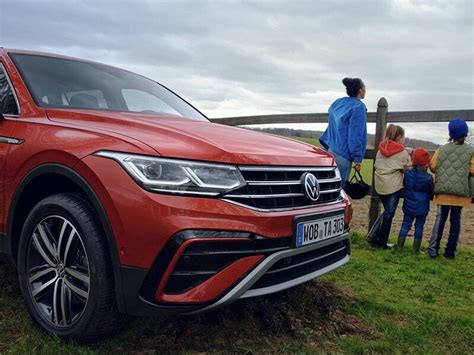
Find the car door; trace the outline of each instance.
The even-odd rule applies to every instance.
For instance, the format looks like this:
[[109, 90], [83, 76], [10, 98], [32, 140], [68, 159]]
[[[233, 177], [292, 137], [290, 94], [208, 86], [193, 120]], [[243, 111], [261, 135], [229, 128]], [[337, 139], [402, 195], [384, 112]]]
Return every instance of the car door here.
[[5, 182], [5, 168], [6, 156], [11, 145], [20, 143], [20, 141], [9, 135], [12, 130], [19, 113], [19, 109], [16, 97], [7, 73], [3, 64], [0, 60], [0, 144], [0, 251], [2, 248], [2, 242], [6, 233], [5, 228], [5, 217], [6, 213], [5, 208], [5, 192], [4, 188]]

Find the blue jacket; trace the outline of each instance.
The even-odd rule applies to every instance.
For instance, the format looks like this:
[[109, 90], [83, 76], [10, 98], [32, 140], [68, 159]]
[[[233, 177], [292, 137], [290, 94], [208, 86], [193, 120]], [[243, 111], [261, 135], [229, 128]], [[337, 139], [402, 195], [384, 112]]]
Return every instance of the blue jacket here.
[[367, 133], [366, 120], [367, 110], [365, 105], [359, 98], [353, 97], [338, 98], [330, 107], [329, 111], [328, 126], [325, 132], [321, 135], [320, 140], [321, 144], [327, 149], [331, 149], [335, 153], [343, 157], [352, 162], [359, 163], [363, 160], [365, 153], [367, 142]]
[[408, 215], [417, 216], [427, 215], [429, 211], [430, 201], [432, 197], [433, 187], [433, 178], [428, 172], [420, 172], [415, 168], [405, 171], [404, 178], [404, 195], [403, 212]]

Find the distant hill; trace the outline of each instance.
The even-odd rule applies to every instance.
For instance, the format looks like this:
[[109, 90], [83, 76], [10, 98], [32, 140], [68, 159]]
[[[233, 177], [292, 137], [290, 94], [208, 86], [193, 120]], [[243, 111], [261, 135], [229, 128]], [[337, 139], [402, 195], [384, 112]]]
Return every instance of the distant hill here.
[[[319, 139], [319, 138], [323, 132], [319, 131], [304, 130], [300, 129], [284, 128], [252, 128], [253, 130], [257, 130], [273, 134], [285, 136], [301, 137], [306, 138]], [[405, 142], [405, 147], [415, 148], [422, 147], [428, 150], [435, 150], [441, 146], [437, 144], [429, 141], [410, 138], [406, 137]], [[368, 145], [373, 147], [375, 138], [373, 134], [368, 134]]]

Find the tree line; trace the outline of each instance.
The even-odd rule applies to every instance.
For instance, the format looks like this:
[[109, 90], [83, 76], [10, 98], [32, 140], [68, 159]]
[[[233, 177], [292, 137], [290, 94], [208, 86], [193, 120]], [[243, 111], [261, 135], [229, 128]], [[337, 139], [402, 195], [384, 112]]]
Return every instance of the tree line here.
[[[298, 129], [286, 128], [251, 128], [251, 129], [278, 135], [287, 136], [297, 137], [312, 138], [318, 140], [323, 132], [319, 131]], [[417, 139], [406, 137], [405, 142], [405, 147], [415, 148], [422, 147], [428, 150], [435, 150], [440, 147], [440, 145], [429, 141]], [[373, 134], [368, 134], [368, 145], [373, 146], [375, 138]]]

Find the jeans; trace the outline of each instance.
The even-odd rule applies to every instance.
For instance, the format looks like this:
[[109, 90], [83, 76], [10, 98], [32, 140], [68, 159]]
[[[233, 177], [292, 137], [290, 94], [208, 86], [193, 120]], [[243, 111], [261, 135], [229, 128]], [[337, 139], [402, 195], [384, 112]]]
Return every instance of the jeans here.
[[427, 215], [416, 216], [405, 214], [403, 220], [401, 228], [399, 233], [399, 237], [404, 238], [406, 238], [408, 232], [411, 228], [413, 222], [415, 219], [415, 228], [414, 239], [418, 239], [422, 240], [423, 234], [424, 225], [426, 221]]
[[401, 190], [394, 193], [386, 195], [379, 195], [381, 201], [384, 207], [384, 211], [382, 215], [382, 220], [380, 228], [378, 235], [378, 239], [376, 243], [377, 244], [382, 247], [386, 246], [389, 236], [391, 228], [393, 218], [401, 196]]
[[444, 256], [447, 257], [455, 257], [457, 245], [460, 233], [462, 207], [458, 206], [452, 206], [438, 205], [437, 214], [428, 248], [428, 254], [433, 257], [435, 257], [439, 255], [440, 244], [446, 221], [450, 213], [450, 225], [448, 241], [445, 249]]
[[341, 185], [344, 189], [345, 184], [349, 178], [350, 173], [352, 168], [352, 162], [344, 157], [334, 152], [330, 149], [329, 148], [329, 152], [335, 157], [336, 163], [341, 175]]

